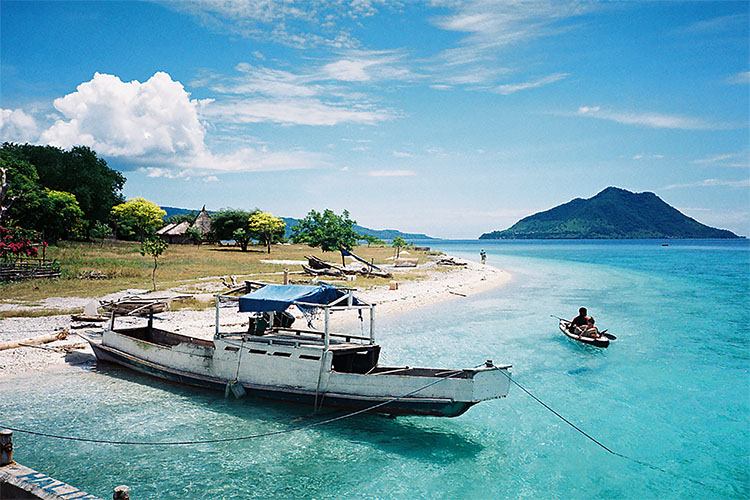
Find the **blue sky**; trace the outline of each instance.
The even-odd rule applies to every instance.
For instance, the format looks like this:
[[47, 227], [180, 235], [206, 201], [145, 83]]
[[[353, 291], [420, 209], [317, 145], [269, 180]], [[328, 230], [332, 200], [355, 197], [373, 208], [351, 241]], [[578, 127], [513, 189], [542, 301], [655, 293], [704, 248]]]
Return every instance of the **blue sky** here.
[[476, 238], [483, 232], [507, 228], [522, 217], [580, 197], [588, 198], [611, 184], [636, 192], [652, 191], [684, 213], [710, 225], [750, 235], [750, 2], [738, 2], [424, 1], [337, 0], [333, 1], [34, 2], [1, 0], [0, 11], [0, 139], [68, 147], [85, 143], [128, 178], [124, 195], [184, 208], [259, 208], [279, 216], [302, 217], [311, 209], [349, 210], [358, 223], [375, 229], [392, 228], [450, 238]]

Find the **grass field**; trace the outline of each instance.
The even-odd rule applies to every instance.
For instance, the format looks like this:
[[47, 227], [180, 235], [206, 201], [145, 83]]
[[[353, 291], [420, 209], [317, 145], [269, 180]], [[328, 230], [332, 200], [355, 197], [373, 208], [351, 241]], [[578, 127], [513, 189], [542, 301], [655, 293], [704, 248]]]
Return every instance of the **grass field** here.
[[[118, 241], [103, 243], [60, 242], [58, 246], [49, 247], [46, 252], [47, 259], [57, 259], [62, 269], [62, 278], [5, 283], [0, 283], [0, 299], [31, 305], [49, 297], [97, 297], [130, 288], [151, 289], [152, 258], [139, 255], [139, 243]], [[284, 268], [294, 272], [303, 270], [299, 264], [284, 264], [261, 262], [265, 260], [306, 260], [305, 255], [315, 255], [329, 262], [341, 263], [341, 255], [337, 252], [325, 252], [302, 245], [273, 245], [269, 255], [263, 247], [249, 247], [247, 252], [241, 252], [238, 247], [207, 245], [172, 245], [159, 257], [156, 278], [157, 291], [180, 286], [189, 291], [193, 284], [197, 293], [207, 278], [233, 275], [241, 279], [250, 279], [271, 282], [282, 282]], [[394, 253], [393, 248], [360, 246], [353, 250], [357, 255], [378, 265], [390, 263]], [[387, 283], [386, 278], [365, 278], [358, 276], [354, 286], [367, 287]], [[409, 257], [417, 258], [421, 264], [432, 257], [427, 252], [410, 250]], [[104, 273], [108, 278], [93, 280], [78, 277], [92, 271]], [[394, 275], [395, 279], [414, 279], [420, 277], [419, 273], [405, 272]], [[0, 316], [14, 316], [13, 311], [5, 311]], [[301, 275], [292, 275], [292, 279], [310, 279]]]

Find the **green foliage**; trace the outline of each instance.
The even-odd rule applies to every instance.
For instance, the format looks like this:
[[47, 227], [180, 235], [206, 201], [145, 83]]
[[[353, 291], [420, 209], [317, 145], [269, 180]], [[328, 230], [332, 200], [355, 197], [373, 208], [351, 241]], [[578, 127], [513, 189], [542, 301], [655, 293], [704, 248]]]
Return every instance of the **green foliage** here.
[[151, 235], [163, 225], [163, 217], [167, 214], [159, 206], [148, 200], [138, 197], [139, 198], [129, 200], [112, 208], [111, 213], [120, 237], [126, 239], [135, 239], [142, 240]]
[[48, 242], [54, 244], [61, 238], [82, 232], [82, 226], [84, 214], [79, 205], [75, 196], [71, 193], [45, 188], [40, 203], [37, 223], [33, 226], [42, 232]]
[[23, 257], [36, 257], [38, 253], [37, 245], [46, 246], [46, 242], [42, 242], [42, 237], [38, 232], [17, 227], [6, 227], [0, 226], [0, 257], [3, 262], [15, 261]]
[[199, 228], [193, 227], [188, 227], [185, 232], [186, 237], [195, 244], [200, 244], [203, 240], [203, 234]]
[[247, 231], [249, 218], [252, 214], [246, 211], [233, 209], [225, 209], [212, 214], [212, 230], [215, 234], [216, 239], [220, 240], [230, 240], [234, 239], [234, 232], [238, 229], [243, 229]]
[[387, 243], [386, 242], [379, 238], [375, 236], [362, 234], [358, 234], [358, 239], [361, 240], [365, 241], [368, 243], [368, 247], [371, 245], [384, 245]]
[[156, 290], [155, 279], [155, 275], [157, 268], [159, 256], [167, 249], [168, 245], [164, 240], [158, 237], [153, 236], [142, 240], [140, 247], [140, 254], [144, 256], [151, 256], [154, 261], [154, 265], [152, 273], [152, 278], [153, 290]]
[[286, 223], [281, 219], [273, 216], [273, 214], [257, 211], [248, 218], [248, 227], [253, 238], [264, 243], [267, 248], [269, 254], [271, 250], [271, 244], [282, 241], [285, 233]]
[[405, 247], [408, 245], [406, 241], [401, 237], [400, 236], [396, 236], [393, 240], [391, 246], [395, 248], [396, 250], [396, 257], [400, 256], [400, 252], [401, 248]]
[[168, 218], [166, 222], [173, 224], [178, 224], [182, 222], [187, 222], [192, 224], [199, 212], [191, 211], [190, 212], [174, 215]]
[[353, 228], [356, 221], [350, 220], [348, 211], [344, 210], [341, 216], [336, 215], [333, 211], [326, 209], [322, 214], [312, 209], [305, 218], [299, 221], [298, 225], [292, 228], [291, 240], [296, 243], [302, 243], [314, 247], [319, 247], [324, 251], [334, 251], [342, 248], [350, 251], [356, 244], [359, 237]]
[[243, 252], [247, 251], [247, 247], [251, 239], [251, 236], [248, 230], [241, 228], [237, 228], [232, 234], [232, 238], [240, 247]]
[[[107, 163], [88, 147], [82, 146], [74, 147], [68, 151], [52, 146], [20, 145], [5, 142], [0, 150], [0, 156], [9, 156], [18, 161], [24, 161], [35, 167], [37, 175], [35, 181], [39, 190], [43, 188], [70, 193], [74, 195], [83, 214], [81, 218], [86, 232], [97, 222], [107, 222], [113, 206], [123, 201], [121, 191], [126, 179], [122, 174], [108, 167]], [[24, 189], [19, 184], [18, 189]]]
[[104, 239], [109, 238], [112, 234], [112, 228], [107, 224], [98, 221], [93, 224], [90, 230], [90, 237], [96, 239], [100, 239], [100, 246], [103, 246]]
[[609, 187], [590, 199], [575, 199], [567, 203], [522, 219], [507, 230], [483, 234], [479, 239], [505, 239], [509, 238], [526, 239], [547, 239], [658, 238], [733, 238], [738, 237], [729, 231], [708, 227], [681, 213], [666, 203], [653, 193], [633, 193], [623, 189]]

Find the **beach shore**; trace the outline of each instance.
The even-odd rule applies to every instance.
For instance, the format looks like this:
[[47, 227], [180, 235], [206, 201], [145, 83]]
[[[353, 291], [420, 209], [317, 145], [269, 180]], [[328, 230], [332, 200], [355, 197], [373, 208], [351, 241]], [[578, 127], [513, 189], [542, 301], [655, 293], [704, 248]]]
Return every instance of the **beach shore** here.
[[[457, 300], [489, 290], [507, 283], [512, 278], [508, 273], [498, 268], [465, 260], [466, 266], [438, 267], [433, 264], [411, 271], [420, 274], [421, 278], [399, 282], [395, 290], [388, 285], [359, 290], [356, 295], [366, 302], [376, 304], [376, 318], [408, 311], [446, 300]], [[0, 342], [15, 341], [46, 334], [65, 329], [71, 331], [67, 339], [35, 347], [22, 347], [0, 351], [0, 379], [23, 376], [37, 372], [69, 369], [90, 363], [94, 359], [90, 346], [75, 332], [91, 330], [101, 330], [103, 324], [90, 324], [87, 328], [75, 329], [70, 314], [32, 318], [9, 318], [0, 320]], [[215, 311], [213, 307], [202, 310], [169, 311], [158, 315], [159, 328], [210, 339], [214, 334]], [[53, 303], [62, 309], [80, 307], [94, 299], [77, 297], [63, 298], [56, 297], [45, 300], [45, 304]], [[246, 316], [224, 308], [221, 313], [221, 328], [234, 327], [248, 322]], [[343, 316], [332, 319], [332, 327], [346, 329], [352, 320]], [[351, 284], [357, 288], [356, 281]]]

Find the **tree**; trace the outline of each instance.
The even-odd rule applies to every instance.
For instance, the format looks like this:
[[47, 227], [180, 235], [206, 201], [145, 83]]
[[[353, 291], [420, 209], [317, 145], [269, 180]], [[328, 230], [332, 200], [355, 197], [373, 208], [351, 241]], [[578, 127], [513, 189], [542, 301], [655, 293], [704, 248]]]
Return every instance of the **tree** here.
[[41, 198], [37, 221], [34, 227], [42, 232], [46, 240], [54, 245], [58, 240], [81, 232], [84, 214], [80, 207], [76, 198], [72, 193], [53, 190], [45, 188]]
[[395, 238], [394, 236], [392, 243], [392, 247], [396, 248], [396, 258], [398, 258], [400, 254], [400, 251], [402, 247], [406, 247], [408, 245], [406, 241], [401, 237], [400, 236], [396, 236]]
[[232, 233], [232, 238], [238, 246], [239, 245], [242, 251], [246, 253], [250, 240], [252, 239], [250, 233], [246, 229], [242, 228], [238, 228]]
[[6, 220], [19, 218], [19, 214], [23, 214], [24, 208], [23, 203], [35, 200], [40, 196], [39, 177], [35, 167], [16, 152], [3, 148], [0, 152], [0, 223]]
[[175, 215], [171, 216], [166, 221], [171, 224], [178, 224], [182, 222], [187, 222], [192, 224], [198, 214], [198, 213], [194, 211], [189, 212]]
[[249, 216], [248, 227], [254, 239], [261, 241], [266, 245], [268, 254], [270, 254], [271, 248], [271, 244], [281, 241], [284, 237], [286, 223], [280, 218], [274, 217], [273, 214], [257, 211]]
[[159, 256], [165, 251], [168, 246], [167, 242], [160, 238], [155, 236], [148, 237], [141, 242], [140, 251], [141, 255], [146, 256], [151, 256], [154, 261], [154, 265], [152, 273], [152, 278], [153, 290], [156, 291], [155, 279], [155, 275], [157, 268]]
[[103, 246], [104, 239], [111, 237], [112, 233], [112, 228], [108, 225], [104, 223], [96, 221], [94, 225], [90, 230], [90, 237], [96, 239], [100, 239], [100, 247], [104, 247]]
[[185, 232], [186, 238], [194, 243], [194, 244], [199, 245], [203, 240], [203, 234], [199, 228], [195, 227], [188, 227]]
[[322, 214], [312, 209], [305, 218], [299, 221], [298, 225], [292, 228], [291, 240], [296, 243], [302, 243], [314, 247], [319, 247], [324, 251], [333, 251], [341, 249], [350, 250], [357, 244], [358, 236], [353, 227], [356, 221], [350, 220], [348, 211], [344, 210], [341, 216], [336, 215], [333, 211], [326, 209]]
[[135, 199], [131, 199], [124, 203], [114, 206], [111, 211], [112, 218], [114, 219], [119, 236], [125, 239], [137, 239], [143, 241], [147, 236], [151, 235], [163, 225], [163, 218], [167, 213], [151, 201], [138, 197]]
[[4, 153], [8, 153], [33, 165], [38, 173], [38, 183], [40, 188], [45, 187], [53, 190], [67, 192], [74, 194], [83, 213], [83, 220], [87, 234], [96, 221], [104, 223], [108, 221], [111, 209], [124, 201], [121, 192], [126, 179], [121, 173], [108, 167], [107, 163], [88, 147], [78, 146], [67, 151], [53, 146], [21, 145], [5, 143], [0, 150]]
[[385, 245], [385, 241], [382, 240], [374, 236], [370, 235], [365, 235], [359, 234], [361, 235], [358, 235], [359, 240], [363, 240], [367, 242], [368, 244], [368, 248], [371, 244], [378, 245]]
[[246, 211], [234, 209], [224, 209], [212, 214], [212, 230], [219, 241], [224, 240], [230, 240], [234, 239], [233, 234], [236, 229], [247, 229], [248, 221], [251, 213]]

